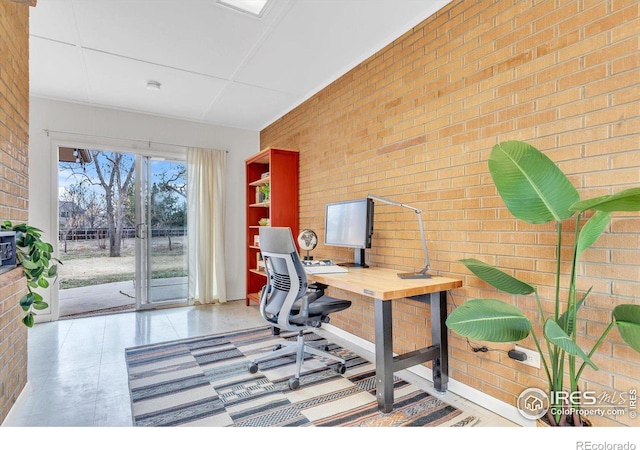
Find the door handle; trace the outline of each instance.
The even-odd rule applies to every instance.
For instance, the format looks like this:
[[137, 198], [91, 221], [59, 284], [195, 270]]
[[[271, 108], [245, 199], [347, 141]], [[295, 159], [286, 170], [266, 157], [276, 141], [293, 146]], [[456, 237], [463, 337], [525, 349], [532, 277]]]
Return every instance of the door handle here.
[[147, 224], [144, 223], [138, 223], [140, 224], [136, 224], [135, 231], [135, 236], [136, 238], [145, 239], [144, 232], [143, 226]]

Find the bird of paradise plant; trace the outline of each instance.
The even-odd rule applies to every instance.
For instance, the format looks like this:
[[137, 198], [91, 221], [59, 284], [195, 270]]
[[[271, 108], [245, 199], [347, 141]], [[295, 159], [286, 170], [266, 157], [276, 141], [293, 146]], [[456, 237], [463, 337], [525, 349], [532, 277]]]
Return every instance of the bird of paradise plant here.
[[[494, 342], [517, 342], [531, 335], [540, 357], [548, 383], [551, 406], [545, 415], [552, 426], [581, 426], [584, 419], [578, 414], [580, 403], [579, 382], [585, 368], [599, 369], [592, 357], [613, 327], [617, 327], [624, 342], [640, 353], [640, 304], [619, 304], [613, 308], [610, 322], [590, 350], [583, 350], [578, 341], [577, 327], [578, 313], [587, 300], [590, 289], [580, 293], [576, 287], [579, 259], [610, 224], [612, 213], [618, 211], [640, 211], [640, 188], [630, 188], [617, 193], [581, 201], [578, 192], [565, 175], [547, 156], [529, 144], [518, 141], [508, 141], [495, 145], [488, 161], [489, 170], [498, 192], [511, 214], [519, 219], [532, 224], [556, 223], [557, 235], [554, 311], [544, 312], [537, 288], [475, 258], [460, 260], [472, 273], [498, 290], [515, 295], [535, 295], [538, 317], [542, 325], [542, 337], [538, 336], [529, 318], [516, 306], [498, 299], [471, 299], [451, 313], [446, 322], [447, 326], [459, 335], [476, 340]], [[564, 221], [574, 216], [576, 221], [571, 258], [567, 274], [562, 274], [561, 248], [566, 237], [563, 228]], [[571, 395], [560, 395], [568, 389]], [[562, 290], [562, 280], [567, 283]]]

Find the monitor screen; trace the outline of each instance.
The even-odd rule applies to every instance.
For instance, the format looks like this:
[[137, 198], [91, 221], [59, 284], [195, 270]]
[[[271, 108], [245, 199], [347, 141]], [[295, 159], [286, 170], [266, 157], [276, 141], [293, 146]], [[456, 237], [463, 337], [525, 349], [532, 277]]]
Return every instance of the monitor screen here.
[[367, 248], [371, 248], [371, 237], [373, 233], [373, 201], [366, 198], [362, 199], [326, 204], [325, 227], [325, 244], [335, 246], [349, 247], [362, 249]]

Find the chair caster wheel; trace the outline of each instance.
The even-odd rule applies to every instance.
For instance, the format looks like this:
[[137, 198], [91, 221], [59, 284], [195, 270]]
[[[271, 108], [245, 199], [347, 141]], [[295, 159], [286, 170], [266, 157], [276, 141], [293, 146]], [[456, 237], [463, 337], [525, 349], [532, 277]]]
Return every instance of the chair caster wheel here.
[[330, 351], [329, 350], [329, 345], [325, 344], [323, 347], [323, 350], [326, 352]]
[[277, 344], [273, 346], [273, 351], [276, 351], [282, 348], [282, 345], [281, 344]]
[[300, 384], [299, 379], [295, 378], [291, 378], [288, 382], [289, 388], [292, 390], [297, 390], [300, 386]]
[[343, 374], [346, 372], [346, 368], [345, 364], [339, 363], [335, 369], [335, 370], [337, 373], [342, 375]]
[[253, 362], [249, 364], [248, 369], [251, 374], [253, 374], [257, 373], [258, 369], [258, 365], [255, 363]]

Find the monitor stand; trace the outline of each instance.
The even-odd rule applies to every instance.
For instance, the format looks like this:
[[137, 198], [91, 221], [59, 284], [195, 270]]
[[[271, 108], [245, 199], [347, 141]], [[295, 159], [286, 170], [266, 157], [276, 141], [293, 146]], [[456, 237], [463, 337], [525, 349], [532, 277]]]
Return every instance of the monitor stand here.
[[356, 248], [354, 251], [354, 263], [339, 263], [338, 265], [343, 267], [358, 268], [366, 268], [370, 267], [365, 263], [365, 249]]

